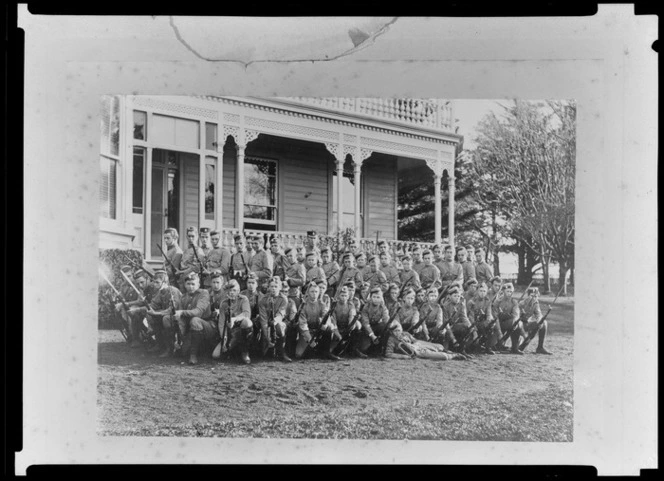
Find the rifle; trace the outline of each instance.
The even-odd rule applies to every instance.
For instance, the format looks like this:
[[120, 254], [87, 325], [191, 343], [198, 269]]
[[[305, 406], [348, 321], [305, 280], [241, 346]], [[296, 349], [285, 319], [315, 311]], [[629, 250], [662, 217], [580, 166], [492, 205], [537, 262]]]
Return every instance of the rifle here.
[[[124, 297], [113, 285], [105, 274], [100, 270], [100, 274], [101, 274], [103, 278], [112, 289], [127, 311], [128, 312], [129, 308], [126, 303], [126, 299]], [[127, 330], [126, 326], [121, 321], [121, 327], [118, 328], [125, 340], [129, 339], [128, 338], [126, 330]], [[107, 297], [111, 302], [112, 306], [113, 318], [117, 320], [115, 307], [115, 303], [113, 300], [111, 295], [107, 292]]]
[[394, 313], [389, 319], [381, 336], [380, 342], [382, 355], [385, 355], [387, 343], [388, 339], [389, 341], [389, 336], [392, 330], [396, 329], [397, 326], [391, 327], [392, 324], [395, 320], [402, 308], [402, 305], [399, 304], [398, 308]]
[[520, 351], [521, 350], [525, 349], [539, 331], [540, 327], [541, 327], [551, 311], [553, 305], [557, 300], [564, 287], [563, 283], [554, 300], [548, 307], [546, 314], [539, 320], [537, 324], [537, 328], [532, 331], [519, 347]]
[[323, 327], [327, 322], [331, 314], [334, 310], [336, 306], [337, 300], [333, 300], [326, 314], [324, 315], [319, 328], [316, 336], [311, 336], [311, 338], [307, 344], [307, 348], [311, 347], [315, 347], [323, 336]]
[[177, 281], [177, 273], [176, 275], [177, 270], [175, 266], [172, 262], [168, 257], [163, 249], [161, 244], [157, 243], [156, 245], [162, 254], [164, 258], [167, 262], [172, 271], [175, 278]]
[[401, 298], [404, 292], [406, 287], [411, 283], [415, 276], [414, 273], [404, 284], [401, 288], [398, 297]]
[[198, 247], [192, 243], [194, 242], [190, 242], [190, 246], [192, 247], [194, 254], [195, 257], [199, 265], [200, 270], [201, 280], [202, 281], [203, 274], [204, 268], [203, 264], [198, 255], [197, 252], [196, 247]]
[[[517, 327], [520, 321], [519, 317], [513, 324], [510, 328], [502, 337], [499, 341], [499, 344], [503, 344], [514, 331]], [[518, 304], [523, 297], [534, 281], [531, 281], [531, 282], [526, 289], [517, 303]], [[494, 298], [497, 297], [498, 293]], [[497, 320], [498, 316], [496, 316]], [[557, 295], [556, 298], [557, 300]]]
[[[244, 275], [235, 276], [235, 269], [233, 269], [232, 278], [237, 279], [243, 280], [247, 278], [249, 273], [249, 268], [244, 258], [243, 253], [244, 252], [237, 252], [232, 255], [239, 255], [243, 263], [245, 270], [245, 271]], [[230, 261], [231, 266], [229, 267], [233, 268], [232, 257], [231, 255], [231, 263]]]
[[[174, 346], [174, 350], [178, 350], [182, 347], [183, 341], [183, 335], [180, 329], [179, 324], [175, 319], [173, 323], [174, 324], [174, 328], [176, 336], [175, 344]], [[175, 303], [171, 285], [166, 287], [169, 291], [170, 297], [170, 301], [171, 315], [174, 315], [176, 311]]]
[[151, 280], [154, 279], [154, 274], [150, 269], [146, 267], [144, 263], [139, 264], [128, 256], [127, 255], [127, 254], [123, 252], [123, 254], [125, 258], [134, 268], [139, 269], [145, 271], [148, 276]]
[[148, 304], [146, 300], [146, 299], [141, 292], [133, 283], [125, 273], [124, 271], [120, 271], [122, 276], [125, 280], [132, 288], [136, 293], [138, 296], [140, 301], [145, 304], [147, 305]]
[[[228, 306], [228, 310], [227, 315], [225, 319], [223, 328], [221, 336], [221, 353], [225, 353], [228, 352], [230, 343], [230, 337], [228, 334], [228, 330], [230, 323], [231, 315], [230, 300]], [[217, 322], [219, 319], [219, 314], [217, 314]]]
[[338, 295], [338, 291], [341, 285], [342, 285], [343, 277], [347, 268], [347, 267], [344, 263], [344, 267], [341, 269], [341, 273], [339, 279], [339, 280], [335, 289], [334, 295], [335, 299]]

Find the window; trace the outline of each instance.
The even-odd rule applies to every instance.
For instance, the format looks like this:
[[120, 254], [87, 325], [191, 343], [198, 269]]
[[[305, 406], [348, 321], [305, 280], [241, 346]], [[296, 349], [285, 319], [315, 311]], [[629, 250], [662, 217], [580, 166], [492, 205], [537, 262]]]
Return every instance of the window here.
[[100, 186], [100, 200], [101, 216], [107, 218], [116, 219], [116, 198], [117, 176], [117, 161], [104, 156], [100, 156], [101, 177]]
[[133, 183], [132, 196], [133, 200], [132, 205], [132, 210], [134, 214], [143, 214], [144, 204], [143, 194], [144, 184], [144, 170], [146, 149], [142, 147], [134, 147], [133, 152]]
[[101, 109], [100, 128], [101, 132], [100, 147], [100, 214], [104, 218], [117, 219], [117, 172], [119, 160], [120, 140], [120, 98], [116, 96], [104, 95], [101, 99]]
[[139, 140], [147, 141], [147, 116], [146, 112], [139, 111], [133, 110], [133, 120], [134, 124], [133, 133], [133, 138]]
[[200, 123], [196, 121], [154, 114], [152, 117], [151, 134], [151, 142], [155, 144], [161, 144], [184, 147], [191, 149], [199, 149], [200, 140], [199, 135]]
[[[354, 166], [351, 160], [346, 160], [344, 164], [341, 191], [341, 206], [342, 210], [341, 229], [353, 228], [355, 224], [355, 195], [356, 189], [354, 175]], [[332, 180], [332, 204], [333, 208], [332, 223], [332, 231], [337, 232], [337, 200], [336, 202], [338, 177], [335, 169]], [[359, 192], [361, 200], [363, 191], [360, 183]], [[362, 202], [360, 202], [360, 215], [362, 215]], [[362, 227], [362, 223], [360, 223], [360, 230]], [[357, 233], [361, 236], [362, 232]]]
[[206, 150], [217, 151], [217, 125], [212, 123], [205, 123], [206, 133], [206, 141], [205, 139], [206, 144], [205, 148]]
[[205, 220], [215, 220], [215, 190], [216, 176], [215, 167], [216, 158], [208, 156], [207, 155], [205, 165]]
[[277, 199], [276, 186], [276, 179], [277, 163], [273, 160], [245, 157], [244, 170], [245, 183], [244, 204], [244, 212], [245, 222], [259, 224], [276, 226], [276, 218], [277, 214], [276, 203]]

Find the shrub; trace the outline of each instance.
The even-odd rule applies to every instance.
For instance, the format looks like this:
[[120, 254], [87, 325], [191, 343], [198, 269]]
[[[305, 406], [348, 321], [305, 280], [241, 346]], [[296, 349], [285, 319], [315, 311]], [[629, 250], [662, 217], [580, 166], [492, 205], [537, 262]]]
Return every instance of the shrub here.
[[[130, 265], [128, 258], [140, 265], [143, 261], [142, 255], [138, 250], [114, 249], [100, 249], [99, 254], [99, 269], [104, 272], [107, 277], [119, 292], [124, 283], [124, 280], [120, 272], [120, 268], [125, 265]], [[98, 328], [103, 329], [109, 329], [117, 327], [114, 322], [110, 303], [107, 294], [115, 295], [113, 291], [100, 274], [99, 277], [98, 300]]]

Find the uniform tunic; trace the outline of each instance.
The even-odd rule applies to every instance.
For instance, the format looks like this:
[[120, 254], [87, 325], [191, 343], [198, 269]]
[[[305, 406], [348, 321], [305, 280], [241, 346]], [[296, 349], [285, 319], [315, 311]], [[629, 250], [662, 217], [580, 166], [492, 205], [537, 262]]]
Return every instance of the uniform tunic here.
[[183, 252], [180, 246], [176, 242], [172, 246], [168, 246], [165, 252], [167, 260], [169, 261], [165, 261], [164, 266], [168, 273], [169, 279], [170, 284], [175, 285], [176, 283], [176, 277], [171, 264], [178, 270], [182, 269], [181, 264]]
[[480, 262], [482, 263], [477, 263], [475, 266], [476, 279], [477, 279], [479, 283], [484, 282], [488, 285], [489, 281], [493, 276], [493, 271], [491, 267], [484, 261]]
[[524, 323], [524, 328], [530, 331], [537, 330], [537, 323], [542, 319], [542, 313], [540, 308], [539, 301], [537, 298], [528, 297], [519, 303], [521, 314], [520, 312], [521, 318]]
[[237, 272], [245, 276], [248, 274], [249, 264], [251, 257], [246, 251], [241, 252], [237, 252], [231, 255], [230, 262], [230, 270], [229, 275], [232, 279]]
[[334, 279], [337, 279], [339, 275], [341, 278], [336, 285], [343, 286], [347, 281], [352, 280], [357, 288], [363, 281], [362, 275], [359, 270], [355, 267], [351, 267], [343, 269], [339, 273], [335, 274]]
[[436, 288], [440, 283], [440, 271], [436, 266], [432, 264], [433, 265], [424, 266], [419, 273], [421, 284], [425, 289], [427, 289], [436, 283]]
[[248, 299], [250, 306], [251, 317], [254, 321], [258, 316], [258, 305], [263, 297], [264, 295], [258, 291], [253, 292], [253, 293], [248, 290], [244, 290], [240, 293]]
[[380, 335], [385, 327], [387, 322], [389, 319], [389, 315], [388, 310], [384, 303], [382, 302], [376, 306], [371, 302], [367, 302], [364, 306], [361, 312], [361, 319], [363, 331], [369, 337], [371, 334]]
[[273, 268], [273, 262], [271, 254], [264, 250], [260, 250], [253, 255], [249, 263], [250, 271], [256, 274], [259, 286], [264, 286], [272, 276]]
[[[192, 272], [200, 274], [201, 272], [201, 262], [204, 267], [205, 258], [205, 254], [203, 250], [199, 247], [190, 245], [184, 252], [182, 256], [181, 265], [183, 271], [181, 279], [184, 279], [185, 276]], [[200, 261], [199, 264], [196, 255]]]
[[286, 311], [288, 307], [288, 298], [281, 294], [276, 295], [278, 296], [266, 295], [259, 301], [258, 308], [261, 325], [269, 325], [280, 322], [285, 322]]
[[409, 306], [403, 304], [397, 318], [402, 327], [404, 331], [408, 331], [412, 327], [418, 324], [420, 318], [420, 314], [418, 309], [415, 305]]
[[207, 255], [207, 269], [212, 272], [212, 271], [219, 270], [226, 281], [229, 273], [231, 253], [227, 248], [220, 247], [210, 249]]
[[339, 330], [347, 330], [351, 321], [355, 318], [357, 312], [354, 303], [348, 301], [344, 304], [338, 301], [330, 317], [330, 319], [335, 328]]
[[432, 303], [427, 301], [419, 308], [419, 316], [420, 320], [424, 319], [423, 325], [426, 329], [426, 331], [437, 331], [443, 326], [443, 315], [441, 306], [436, 302]]
[[462, 263], [461, 264], [464, 282], [472, 278], [476, 278], [476, 273], [475, 268], [473, 263], [469, 261], [466, 261]]
[[461, 325], [465, 327], [470, 327], [470, 322], [467, 315], [465, 303], [461, 300], [455, 304], [450, 297], [443, 304], [442, 308], [443, 318], [443, 323], [448, 324], [453, 328], [457, 325]]
[[492, 306], [492, 311], [493, 315], [498, 317], [500, 324], [501, 330], [505, 332], [511, 329], [515, 322], [519, 321], [520, 315], [520, 311], [517, 299], [504, 297], [500, 302], [496, 301]]
[[398, 269], [392, 265], [388, 265], [387, 267], [380, 266], [379, 270], [384, 273], [385, 276], [388, 283], [393, 283], [400, 284], [400, 278]]
[[396, 301], [390, 299], [387, 295], [384, 300], [386, 306], [388, 310], [388, 312], [389, 318], [393, 318], [392, 317], [400, 306], [400, 302], [398, 300]]
[[464, 279], [463, 270], [461, 265], [455, 262], [450, 262], [442, 261], [436, 265], [440, 272], [441, 286], [442, 288], [446, 287], [454, 281], [459, 281], [463, 283]]
[[219, 291], [215, 291], [212, 289], [208, 290], [210, 297], [210, 313], [211, 319], [215, 319], [216, 315], [214, 311], [219, 311], [220, 307], [223, 302], [227, 297], [227, 294], [225, 290], [221, 289]]
[[318, 300], [313, 301], [307, 296], [301, 309], [299, 317], [297, 321], [298, 325], [298, 329], [300, 333], [308, 331], [311, 329], [317, 329], [320, 327], [322, 319], [328, 310], [322, 301]]
[[413, 261], [412, 268], [415, 272], [417, 272], [421, 279], [421, 272], [423, 268], [424, 268], [426, 264], [422, 261], [419, 262]]
[[286, 279], [289, 286], [288, 296], [292, 297], [296, 297], [300, 295], [301, 288], [305, 282], [306, 275], [304, 266], [296, 262], [287, 266], [284, 272], [284, 279]]
[[329, 286], [331, 287], [336, 283], [335, 275], [340, 272], [340, 266], [336, 261], [333, 261], [320, 265], [324, 272]]
[[275, 254], [272, 254], [273, 258], [273, 264], [274, 276], [279, 276], [283, 281], [285, 274], [286, 269], [290, 265], [288, 260], [283, 253], [279, 252]]
[[375, 287], [379, 287], [384, 294], [389, 287], [385, 274], [379, 270], [375, 271], [370, 271], [364, 274], [364, 282], [368, 282], [370, 285], [370, 289], [373, 289]]
[[416, 291], [421, 287], [420, 277], [418, 273], [412, 269], [408, 271], [403, 270], [399, 274], [399, 281], [398, 283], [403, 291], [405, 292], [406, 289], [411, 288]]
[[467, 302], [467, 316], [472, 323], [481, 323], [490, 322], [493, 318], [491, 307], [491, 301], [487, 295], [482, 300], [477, 296]]
[[158, 315], [163, 315], [170, 314], [172, 310], [171, 307], [171, 293], [175, 310], [179, 310], [182, 296], [182, 294], [179, 289], [173, 286], [165, 286], [159, 290], [153, 298], [150, 304], [150, 309], [158, 313]]
[[325, 272], [321, 267], [315, 266], [308, 269], [306, 273], [306, 282], [308, 283], [313, 281], [324, 280], [328, 279]]

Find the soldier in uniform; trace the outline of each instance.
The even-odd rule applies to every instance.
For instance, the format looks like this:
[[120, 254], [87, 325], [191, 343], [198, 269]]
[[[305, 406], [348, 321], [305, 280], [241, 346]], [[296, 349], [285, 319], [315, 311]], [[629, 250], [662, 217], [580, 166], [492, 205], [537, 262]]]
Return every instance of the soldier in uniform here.
[[[259, 303], [259, 315], [262, 338], [262, 348], [263, 356], [265, 356], [268, 350], [274, 347], [276, 348], [275, 355], [285, 362], [293, 362], [285, 352], [286, 331], [287, 327], [286, 322], [286, 312], [289, 304], [288, 298], [281, 293], [282, 285], [281, 279], [275, 276], [269, 282], [268, 294], [263, 297]], [[271, 330], [274, 330], [274, 343], [272, 342]]]
[[464, 292], [463, 297], [465, 300], [467, 306], [469, 302], [473, 299], [477, 292], [478, 282], [475, 278], [469, 278], [464, 284]]
[[285, 253], [285, 257], [287, 266], [284, 272], [284, 280], [289, 287], [288, 295], [287, 296], [295, 302], [297, 307], [299, 306], [301, 289], [305, 284], [306, 276], [305, 267], [296, 261], [296, 253], [295, 248], [289, 247]]
[[353, 331], [359, 331], [361, 326], [359, 321], [356, 320], [357, 310], [356, 306], [352, 301], [350, 295], [350, 289], [346, 286], [342, 286], [340, 290], [337, 302], [330, 316], [330, 322], [332, 326], [330, 337], [330, 344], [328, 352], [328, 357], [338, 361], [339, 357], [333, 354], [334, 351], [344, 336], [353, 337]]
[[409, 359], [420, 358], [445, 361], [448, 360], [468, 360], [469, 356], [459, 353], [453, 353], [445, 350], [442, 345], [417, 339], [417, 338], [409, 333], [397, 323], [390, 331], [385, 348], [385, 358], [392, 359]]
[[[138, 289], [140, 293], [140, 297], [127, 282], [127, 287], [130, 288], [133, 294], [132, 299], [127, 301], [128, 312], [122, 303], [117, 304], [116, 307], [120, 312], [124, 319], [128, 319], [130, 338], [130, 347], [137, 348], [141, 346], [140, 337], [141, 326], [146, 315], [151, 301], [158, 291], [152, 284], [148, 282], [148, 277], [145, 271], [139, 269], [133, 274], [134, 284]], [[123, 296], [128, 299], [127, 294]]]
[[472, 261], [468, 258], [468, 254], [465, 248], [461, 247], [457, 252], [458, 263], [461, 265], [463, 275], [463, 279], [466, 281], [472, 278], [476, 280], [476, 274], [474, 265]]
[[425, 265], [423, 258], [423, 253], [422, 248], [417, 244], [412, 251], [412, 256], [413, 260], [412, 269], [417, 272], [421, 278], [421, 272]]
[[313, 252], [316, 256], [317, 264], [321, 257], [321, 252], [318, 246], [318, 237], [315, 231], [312, 230], [307, 232], [307, 237], [304, 244], [305, 250], [305, 255]]
[[240, 286], [241, 290], [247, 289], [247, 277], [250, 271], [249, 264], [251, 257], [249, 252], [245, 250], [245, 241], [244, 237], [240, 235], [236, 235], [234, 238], [235, 248], [235, 252], [231, 255], [230, 264], [229, 277], [236, 280]]
[[258, 279], [259, 288], [262, 292], [266, 292], [269, 283], [273, 273], [273, 261], [271, 255], [263, 249], [263, 236], [254, 236], [251, 241], [254, 251], [254, 253], [249, 263], [249, 268], [251, 272], [255, 274]]
[[363, 252], [359, 252], [355, 257], [357, 268], [360, 272], [362, 276], [363, 281], [368, 272], [370, 272], [370, 268], [367, 264], [367, 255]]
[[355, 238], [350, 238], [346, 252], [350, 252], [353, 256], [356, 256], [359, 252], [359, 248], [357, 242]]
[[202, 271], [201, 266], [204, 260], [205, 255], [202, 249], [196, 245], [197, 234], [195, 227], [189, 227], [187, 230], [188, 247], [184, 251], [181, 262], [181, 269], [176, 273], [180, 279], [182, 292], [185, 290], [185, 278], [192, 273], [200, 274]]
[[353, 281], [356, 286], [360, 286], [364, 280], [358, 268], [354, 266], [355, 256], [350, 253], [345, 253], [343, 259], [344, 266], [339, 273], [334, 275], [333, 278], [339, 287], [345, 284], [349, 281]]
[[389, 286], [385, 274], [379, 270], [379, 257], [372, 255], [369, 261], [369, 271], [364, 274], [364, 282], [369, 284], [369, 288], [379, 287], [384, 295], [386, 293]]
[[444, 260], [443, 253], [443, 249], [441, 245], [437, 244], [436, 245], [435, 244], [431, 250], [433, 255], [433, 257], [432, 264], [438, 267], [439, 271], [441, 271], [441, 266], [445, 259]]
[[412, 259], [410, 255], [405, 255], [401, 260], [401, 262], [403, 269], [399, 274], [399, 283], [402, 289], [407, 288], [411, 288], [415, 291], [421, 288], [421, 284], [419, 276], [417, 272], [412, 269]]
[[232, 279], [223, 287], [227, 297], [222, 302], [219, 308], [219, 320], [218, 324], [219, 334], [224, 343], [224, 325], [228, 324], [230, 331], [230, 341], [228, 349], [228, 353], [239, 351], [242, 362], [246, 364], [250, 364], [249, 349], [253, 335], [253, 324], [251, 318], [251, 310], [248, 299], [244, 295], [240, 294], [240, 288], [239, 284], [236, 280]]
[[201, 259], [203, 265], [203, 269], [200, 276], [201, 280], [201, 287], [208, 289], [211, 284], [209, 277], [210, 272], [211, 274], [211, 269], [208, 268], [207, 262], [208, 256], [212, 249], [211, 241], [210, 236], [210, 229], [207, 227], [199, 227], [199, 246], [205, 255]]
[[470, 322], [476, 325], [479, 333], [485, 338], [484, 347], [484, 351], [488, 354], [495, 354], [494, 348], [501, 335], [500, 326], [498, 322], [495, 323], [490, 327], [494, 319], [491, 307], [491, 300], [488, 296], [488, 286], [483, 282], [478, 285], [477, 294], [467, 302], [467, 312]]
[[427, 300], [419, 309], [419, 316], [422, 323], [422, 330], [414, 334], [416, 338], [421, 340], [434, 342], [442, 345], [444, 341], [443, 328], [443, 318], [442, 309], [438, 301], [438, 288], [432, 287], [426, 290]]
[[440, 277], [440, 271], [436, 266], [432, 264], [432, 253], [428, 250], [423, 253], [424, 267], [420, 270], [419, 274], [422, 287], [428, 290], [431, 286], [436, 288], [441, 284]]
[[362, 304], [363, 308], [370, 300], [370, 293], [371, 287], [369, 283], [367, 282], [362, 282], [359, 288], [359, 292], [356, 294]]
[[167, 353], [173, 349], [174, 339], [174, 332], [170, 323], [164, 323], [164, 317], [170, 316], [179, 308], [182, 296], [180, 290], [176, 287], [168, 285], [168, 275], [165, 270], [157, 270], [152, 283], [156, 293], [153, 298], [146, 313], [148, 317], [148, 321], [151, 328], [155, 333], [157, 343], [151, 351], [155, 351], [160, 350]]
[[[504, 334], [511, 330], [510, 340], [511, 338], [511, 348], [510, 352], [514, 354], [524, 354], [519, 349], [519, 338], [526, 335], [520, 323], [520, 318], [521, 314], [518, 302], [513, 296], [514, 288], [511, 282], [507, 282], [502, 287], [502, 296], [499, 296], [492, 305], [492, 309], [493, 315], [498, 317], [501, 330]], [[498, 348], [502, 350], [504, 346], [498, 344]]]
[[427, 291], [425, 288], [421, 287], [420, 288], [416, 290], [416, 294], [415, 305], [419, 310], [427, 301]]
[[280, 277], [283, 281], [285, 275], [285, 271], [289, 264], [282, 249], [280, 242], [276, 238], [272, 238], [270, 245], [270, 252], [272, 256], [273, 260], [274, 276]]
[[[229, 271], [231, 254], [229, 250], [220, 245], [221, 234], [216, 230], [210, 232], [212, 247], [207, 254], [206, 265], [207, 269], [210, 273], [214, 271], [219, 271], [226, 282], [229, 278]], [[211, 284], [211, 278], [210, 280], [210, 286]]]
[[384, 302], [382, 292], [378, 286], [370, 290], [370, 298], [363, 307], [361, 313], [361, 317], [362, 329], [358, 344], [355, 350], [356, 355], [363, 358], [367, 357], [367, 352], [372, 345], [377, 345], [389, 319], [389, 314]]
[[202, 343], [212, 344], [213, 348], [218, 330], [217, 324], [210, 320], [210, 296], [208, 291], [200, 288], [199, 276], [195, 273], [190, 273], [185, 279], [185, 293], [182, 297], [179, 307], [172, 316], [164, 316], [164, 323], [168, 317], [178, 324], [179, 331], [183, 337], [183, 349], [186, 353], [185, 345], [189, 345], [189, 364], [198, 364], [197, 356]]
[[400, 306], [399, 295], [400, 289], [397, 284], [390, 284], [386, 293], [384, 299], [385, 304], [388, 310], [389, 317], [391, 318]]
[[332, 250], [328, 247], [326, 247], [321, 250], [321, 267], [324, 272], [329, 286], [327, 292], [328, 296], [333, 297], [336, 290], [337, 280], [336, 274], [340, 272], [340, 267], [338, 263], [332, 259]]
[[545, 320], [540, 327], [538, 323], [542, 318], [542, 314], [539, 303], [539, 289], [536, 287], [530, 287], [527, 293], [528, 297], [520, 302], [521, 318], [525, 331], [529, 336], [534, 332], [538, 332], [538, 346], [535, 352], [539, 354], [552, 354], [544, 348], [544, 342], [547, 331], [547, 321]]
[[444, 288], [451, 284], [454, 281], [460, 281], [462, 284], [464, 280], [463, 271], [461, 265], [453, 261], [454, 253], [452, 246], [446, 245], [443, 249], [443, 260], [436, 265], [440, 271], [441, 281], [441, 287]]
[[[419, 310], [415, 304], [416, 295], [414, 290], [408, 287], [404, 292], [403, 296], [403, 302], [397, 318], [397, 320], [405, 332], [415, 327], [419, 323], [420, 317]], [[421, 325], [416, 328], [415, 332], [423, 331], [423, 327]]]
[[327, 310], [325, 305], [319, 298], [319, 287], [313, 282], [308, 284], [307, 292], [303, 300], [303, 306], [301, 307], [299, 316], [297, 320], [298, 332], [298, 340], [296, 345], [295, 356], [297, 359], [301, 359], [308, 347], [315, 348], [315, 343], [312, 343], [312, 337], [318, 335], [318, 330], [322, 328], [322, 320], [325, 315]]
[[306, 266], [306, 258], [305, 247], [303, 246], [298, 246], [296, 249], [296, 258], [297, 262], [304, 266]]
[[492, 301], [492, 303], [499, 301], [503, 294], [502, 287], [503, 283], [502, 279], [498, 276], [493, 276], [489, 281], [490, 289], [488, 294]]
[[318, 286], [319, 290], [319, 300], [325, 305], [328, 310], [331, 305], [331, 299], [326, 293], [328, 285], [325, 279], [321, 278], [316, 281], [316, 285]]
[[492, 268], [485, 262], [484, 257], [484, 250], [480, 247], [475, 253], [476, 264], [475, 265], [475, 271], [478, 282], [484, 282], [489, 283], [492, 278], [494, 277]]
[[[461, 299], [461, 291], [456, 285], [448, 290], [448, 295], [442, 306], [443, 318], [443, 324], [449, 327], [449, 335], [447, 339], [456, 344], [458, 340], [463, 340], [469, 333], [471, 326], [470, 322], [468, 318], [465, 304]], [[477, 336], [476, 332], [471, 333], [468, 342], [473, 341]], [[464, 346], [460, 346], [461, 349], [464, 350]]]
[[316, 282], [320, 279], [326, 279], [326, 275], [323, 269], [317, 265], [317, 257], [316, 253], [312, 251], [306, 254], [306, 261], [305, 265], [306, 271], [306, 283]]
[[250, 273], [247, 278], [247, 289], [242, 291], [241, 294], [247, 298], [249, 302], [252, 322], [254, 323], [255, 335], [260, 331], [260, 324], [258, 316], [258, 307], [259, 303], [263, 297], [263, 293], [258, 290], [258, 280], [254, 273]]
[[360, 299], [356, 295], [356, 288], [355, 284], [353, 280], [348, 280], [341, 288], [345, 287], [348, 291], [349, 300], [353, 303], [357, 312], [360, 312], [363, 305]]
[[183, 252], [178, 243], [179, 235], [175, 228], [167, 228], [164, 232], [164, 241], [166, 245], [166, 249], [165, 254], [168, 261], [165, 261], [165, 268], [168, 274], [170, 284], [174, 286], [178, 285], [177, 271], [181, 270], [181, 263]]
[[210, 276], [211, 280], [211, 285], [208, 290], [210, 297], [211, 311], [218, 311], [220, 307], [222, 302], [227, 298], [227, 291], [223, 288], [225, 284], [224, 279], [222, 274], [220, 270], [216, 270], [211, 272]]
[[[470, 245], [465, 247], [467, 254], [467, 258], [468, 262], [470, 262], [474, 269], [476, 264], [475, 261], [475, 248]], [[465, 273], [464, 271], [464, 275], [465, 277]]]
[[389, 253], [382, 253], [379, 255], [380, 263], [380, 269], [385, 275], [388, 283], [395, 283], [400, 284], [400, 279], [399, 272], [395, 265], [391, 260]]

